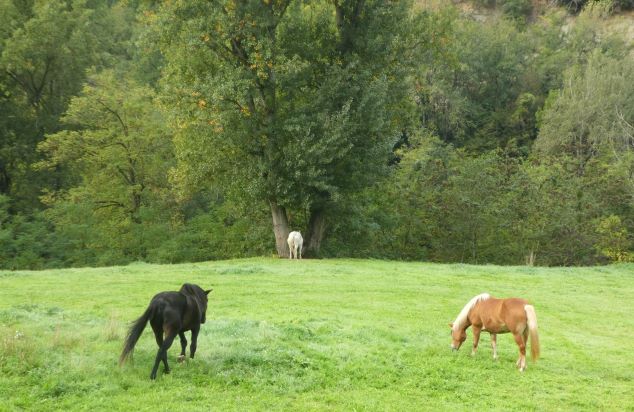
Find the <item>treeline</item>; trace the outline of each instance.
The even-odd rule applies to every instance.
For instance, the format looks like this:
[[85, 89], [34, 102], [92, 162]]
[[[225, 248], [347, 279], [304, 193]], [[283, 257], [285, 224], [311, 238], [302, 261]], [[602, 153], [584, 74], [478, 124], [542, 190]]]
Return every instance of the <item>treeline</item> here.
[[496, 5], [505, 11], [481, 21], [452, 6], [426, 7], [420, 3], [347, 0], [306, 2], [282, 0], [236, 2], [60, 1], [3, 0], [0, 7], [0, 267], [12, 269], [123, 264], [138, 260], [169, 263], [286, 253], [284, 238], [289, 229], [303, 231], [309, 256], [343, 256], [501, 264], [580, 265], [632, 260], [634, 221], [634, 65], [630, 39], [606, 25], [606, 10], [615, 11], [615, 3], [594, 2], [576, 7], [547, 7], [537, 15], [527, 8], [518, 19], [510, 0]]

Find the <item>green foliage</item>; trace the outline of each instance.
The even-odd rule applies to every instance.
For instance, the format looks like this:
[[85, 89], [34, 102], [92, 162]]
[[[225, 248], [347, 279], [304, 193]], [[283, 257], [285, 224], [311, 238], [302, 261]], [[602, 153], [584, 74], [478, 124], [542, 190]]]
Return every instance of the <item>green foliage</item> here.
[[480, 1], [479, 6], [500, 8], [472, 20], [444, 2], [325, 1], [167, 2], [139, 1], [36, 1], [0, 0], [0, 265], [5, 268], [110, 265], [140, 260], [171, 263], [269, 254], [272, 250], [271, 210], [291, 228], [301, 230], [313, 255], [513, 264], [562, 265], [596, 264], [631, 253], [632, 244], [618, 240], [634, 232], [634, 98], [631, 41], [614, 30], [605, 30], [609, 16], [622, 2], [593, 2], [572, 18], [561, 8], [531, 9], [532, 2], [522, 0]]
[[59, 131], [59, 118], [65, 110], [70, 98], [79, 92], [86, 78], [85, 73], [89, 67], [101, 67], [111, 61], [116, 53], [120, 53], [116, 45], [117, 41], [109, 24], [101, 24], [110, 19], [110, 9], [101, 5], [93, 6], [83, 1], [28, 2], [4, 0], [0, 4], [0, 70], [0, 109], [3, 113], [0, 124], [0, 192], [11, 195], [18, 209], [28, 212], [39, 205], [37, 197], [41, 188], [57, 185], [63, 174], [56, 170], [46, 173], [37, 173], [30, 166], [40, 158], [34, 148], [46, 133]]
[[525, 22], [526, 18], [530, 15], [533, 10], [533, 5], [531, 0], [505, 0], [502, 4], [502, 11], [507, 15], [516, 20], [520, 22]]
[[56, 266], [59, 262], [55, 258], [59, 250], [51, 233], [51, 225], [41, 213], [28, 216], [10, 213], [10, 199], [5, 195], [0, 195], [0, 254], [2, 258], [1, 267], [11, 269], [25, 268], [30, 269], [40, 269], [44, 267]]
[[[542, 55], [533, 53], [536, 39], [531, 33], [520, 33], [512, 23], [501, 20], [484, 26], [480, 23], [463, 21], [456, 22], [448, 57], [441, 57], [441, 61], [432, 65], [423, 73], [426, 79], [422, 82], [419, 94], [424, 126], [437, 132], [444, 141], [479, 151], [512, 144], [526, 150], [535, 136], [534, 115], [539, 106], [540, 85], [533, 80], [532, 69], [537, 66]], [[442, 69], [438, 71], [438, 63]]]
[[226, 201], [219, 201], [212, 204], [209, 210], [204, 213], [198, 213], [178, 227], [170, 231], [167, 238], [161, 239], [148, 252], [147, 261], [168, 263], [191, 262], [224, 259], [249, 256], [266, 256], [272, 254], [272, 237], [269, 225], [269, 216], [266, 209], [259, 209], [243, 212]]
[[634, 64], [631, 59], [617, 59], [596, 53], [590, 57], [587, 65], [581, 67], [577, 66], [567, 71], [565, 85], [562, 90], [552, 93], [541, 117], [540, 136], [536, 143], [536, 149], [545, 154], [558, 154], [563, 153], [576, 157], [581, 174], [587, 161], [598, 156], [608, 156], [613, 157], [632, 149], [633, 136], [631, 127], [634, 122], [634, 84], [630, 81], [634, 73]]
[[[48, 136], [38, 147], [48, 156], [39, 166], [47, 169], [64, 166], [72, 170], [72, 188], [47, 193], [43, 200], [52, 208], [48, 213], [54, 223], [73, 240], [80, 254], [73, 263], [80, 263], [86, 258], [80, 256], [86, 248], [98, 251], [98, 262], [108, 264], [146, 258], [148, 245], [160, 238], [166, 238], [169, 227], [171, 202], [167, 181], [167, 170], [174, 164], [169, 131], [163, 123], [163, 116], [156, 107], [152, 89], [138, 85], [133, 81], [118, 77], [111, 70], [92, 76], [80, 95], [72, 99], [63, 120], [68, 129]], [[84, 233], [88, 227], [93, 233]], [[77, 232], [74, 237], [68, 230]]]
[[[355, 244], [355, 256], [379, 256], [389, 258], [480, 263], [556, 265], [589, 264], [600, 261], [595, 254], [598, 237], [594, 220], [611, 213], [627, 217], [624, 227], [631, 228], [632, 186], [626, 175], [632, 166], [628, 160], [611, 166], [599, 161], [591, 162], [584, 177], [577, 175], [573, 159], [563, 158], [555, 160], [519, 159], [506, 152], [494, 151], [484, 155], [474, 156], [446, 145], [430, 136], [418, 140], [414, 148], [404, 153], [395, 175], [354, 201], [354, 205], [340, 214], [347, 217], [339, 222], [326, 249], [334, 254], [345, 253], [345, 244]], [[388, 209], [376, 205], [391, 205]]]
[[460, 19], [453, 14], [439, 13], [433, 17], [442, 23], [444, 30], [439, 36], [439, 41], [446, 44], [446, 50], [421, 66], [417, 90], [423, 126], [435, 132], [446, 142], [479, 153], [499, 147], [517, 150], [520, 155], [528, 155], [538, 132], [536, 117], [550, 91], [562, 87], [564, 79], [563, 72], [567, 66], [583, 66], [596, 49], [618, 60], [625, 60], [628, 52], [620, 36], [601, 32], [599, 28], [600, 17], [590, 11], [578, 17], [575, 23], [562, 32], [565, 21], [562, 13], [553, 12], [544, 16], [537, 22], [520, 31], [513, 23], [503, 20], [494, 20], [484, 23]]
[[599, 237], [596, 247], [598, 251], [606, 257], [612, 262], [625, 262], [632, 261], [634, 257], [629, 251], [632, 243], [629, 238], [627, 230], [624, 226], [619, 216], [611, 215], [602, 219], [597, 222], [596, 230]]
[[174, 110], [174, 123], [178, 125], [176, 139], [177, 168], [173, 180], [189, 190], [212, 184], [224, 187], [233, 199], [240, 199], [244, 204], [256, 202], [279, 205], [294, 211], [321, 209], [370, 184], [385, 172], [391, 149], [408, 120], [407, 76], [412, 34], [405, 31], [410, 21], [407, 2], [391, 3], [376, 1], [315, 2], [310, 4], [289, 1], [273, 2], [248, 1], [242, 4], [194, 2], [164, 5], [155, 26], [161, 35], [167, 66], [164, 82], [164, 96]]

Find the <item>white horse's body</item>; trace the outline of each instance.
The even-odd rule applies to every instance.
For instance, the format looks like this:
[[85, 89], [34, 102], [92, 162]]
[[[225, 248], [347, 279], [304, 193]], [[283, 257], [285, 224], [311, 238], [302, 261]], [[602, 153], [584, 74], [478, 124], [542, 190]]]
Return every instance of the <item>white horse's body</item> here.
[[297, 258], [302, 259], [302, 253], [303, 239], [301, 233], [297, 231], [294, 231], [289, 234], [287, 241], [289, 246], [290, 253], [289, 254], [289, 259]]

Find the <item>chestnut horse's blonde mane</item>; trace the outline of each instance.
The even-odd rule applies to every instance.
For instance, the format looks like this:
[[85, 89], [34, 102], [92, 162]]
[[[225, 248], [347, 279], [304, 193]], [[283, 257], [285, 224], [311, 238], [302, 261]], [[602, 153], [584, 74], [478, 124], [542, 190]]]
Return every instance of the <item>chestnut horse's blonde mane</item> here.
[[460, 330], [467, 320], [468, 315], [472, 308], [479, 302], [490, 298], [490, 295], [487, 293], [483, 293], [476, 296], [471, 299], [463, 308], [453, 323], [452, 330], [456, 331]]

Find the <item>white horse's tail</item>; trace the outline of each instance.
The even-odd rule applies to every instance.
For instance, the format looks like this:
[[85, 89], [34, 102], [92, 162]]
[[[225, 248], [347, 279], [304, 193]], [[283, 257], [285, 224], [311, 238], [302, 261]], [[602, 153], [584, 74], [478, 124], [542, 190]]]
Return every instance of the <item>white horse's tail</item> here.
[[525, 305], [524, 309], [526, 313], [527, 319], [527, 324], [529, 331], [531, 350], [532, 361], [536, 361], [540, 354], [540, 346], [539, 341], [537, 320], [535, 311], [533, 305]]

